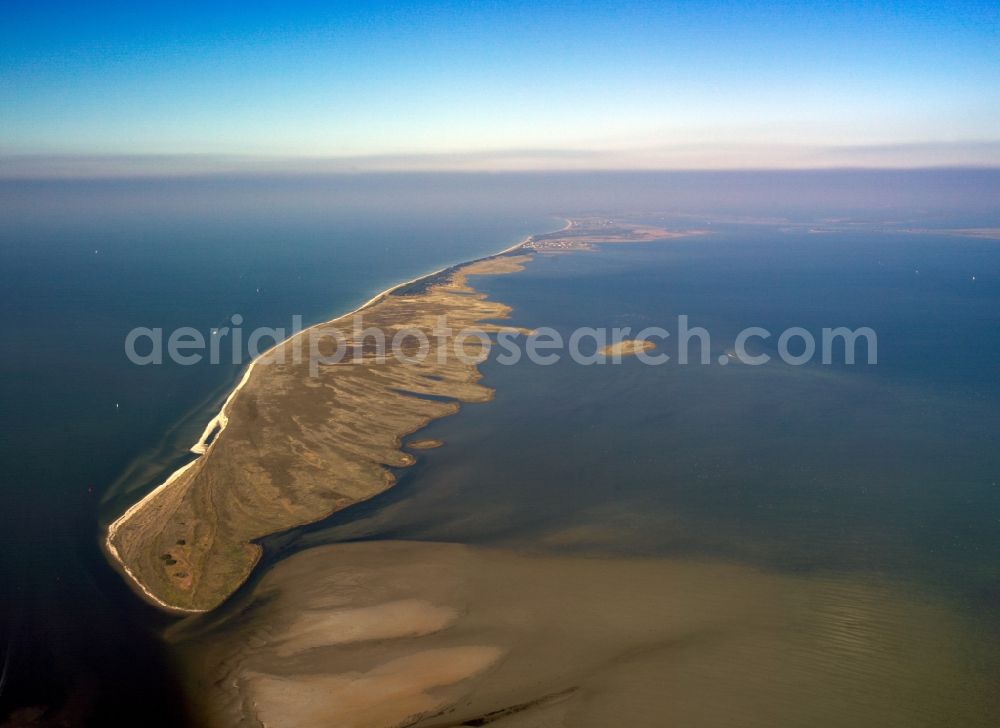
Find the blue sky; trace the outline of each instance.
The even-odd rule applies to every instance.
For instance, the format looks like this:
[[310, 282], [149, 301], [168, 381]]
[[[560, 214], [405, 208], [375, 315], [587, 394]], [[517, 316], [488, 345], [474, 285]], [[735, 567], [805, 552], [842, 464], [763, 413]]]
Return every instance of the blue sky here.
[[486, 3], [365, 5], [361, 3], [57, 3], [7, 8], [0, 30], [0, 154], [87, 163], [155, 164], [194, 165], [311, 165], [354, 168], [649, 168], [868, 166], [1000, 164], [1000, 6], [996, 3], [697, 3]]

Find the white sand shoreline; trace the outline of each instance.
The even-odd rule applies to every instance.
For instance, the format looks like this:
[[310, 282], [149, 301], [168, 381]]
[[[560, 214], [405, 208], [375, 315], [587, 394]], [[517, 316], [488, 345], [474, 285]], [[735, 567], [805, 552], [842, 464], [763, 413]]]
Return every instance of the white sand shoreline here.
[[[512, 253], [530, 243], [536, 236], [530, 235], [522, 240], [496, 253], [467, 261], [452, 264], [393, 285], [377, 294], [352, 310], [335, 318], [314, 324], [279, 342], [251, 361], [239, 382], [226, 399], [219, 411], [206, 425], [200, 437], [189, 450], [199, 456], [173, 472], [167, 479], [130, 507], [108, 526], [104, 543], [105, 550], [133, 586], [142, 592], [147, 599], [167, 610], [190, 614], [202, 613], [207, 610], [186, 609], [166, 603], [150, 592], [127, 566], [113, 543], [119, 528], [139, 512], [210, 450], [228, 423], [227, 409], [237, 394], [247, 383], [257, 363], [279, 347], [315, 329], [340, 322], [347, 318], [363, 311], [401, 288], [440, 274], [451, 268]], [[561, 230], [570, 229], [574, 223], [566, 218], [566, 225]]]

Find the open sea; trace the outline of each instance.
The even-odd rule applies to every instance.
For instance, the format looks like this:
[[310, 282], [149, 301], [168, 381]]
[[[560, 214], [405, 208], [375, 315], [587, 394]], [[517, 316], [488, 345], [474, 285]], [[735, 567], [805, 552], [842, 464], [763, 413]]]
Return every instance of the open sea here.
[[[561, 227], [560, 213], [671, 210], [648, 221], [712, 233], [663, 243], [599, 247], [594, 251], [537, 256], [522, 273], [482, 280], [479, 288], [513, 307], [512, 325], [553, 327], [566, 336], [577, 327], [661, 326], [676, 336], [680, 315], [711, 332], [710, 364], [648, 366], [633, 358], [616, 365], [581, 366], [564, 357], [554, 365], [485, 363], [482, 371], [497, 397], [430, 425], [420, 435], [446, 441], [401, 474], [398, 487], [323, 522], [266, 540], [265, 565], [301, 547], [350, 539], [404, 538], [508, 546], [529, 551], [719, 559], [803, 577], [889, 587], [913, 600], [941, 603], [964, 631], [943, 686], [961, 682], [982, 699], [970, 725], [997, 725], [1000, 706], [989, 694], [1000, 678], [1000, 298], [1000, 241], [949, 235], [946, 228], [1000, 225], [997, 209], [927, 210], [936, 179], [911, 186], [917, 202], [902, 211], [897, 201], [817, 203], [823, 190], [789, 210], [754, 198], [682, 214], [665, 188], [609, 182], [606, 205], [595, 182], [529, 195], [516, 180], [460, 180], [444, 186], [383, 181], [206, 180], [0, 182], [0, 239], [3, 331], [0, 517], [0, 719], [13, 708], [99, 725], [182, 725], [185, 711], [171, 657], [157, 635], [170, 620], [138, 601], [107, 563], [99, 547], [102, 526], [175, 468], [239, 376], [240, 365], [135, 366], [126, 359], [122, 342], [133, 327], [193, 327], [206, 333], [241, 314], [245, 326], [289, 327], [294, 314], [308, 325], [349, 309], [397, 281], [506, 247], [528, 235]], [[798, 325], [818, 336], [822, 327], [871, 327], [878, 335], [878, 363], [789, 366], [779, 361], [773, 338], [757, 347], [776, 358], [762, 367], [718, 363], [748, 325], [776, 332]], [[868, 599], [855, 605], [846, 587], [834, 607], [867, 623], [847, 636], [862, 641], [860, 663], [907, 680], [913, 667], [895, 663], [883, 637], [933, 642], [933, 632], [910, 633]], [[816, 217], [851, 214], [865, 224], [832, 223], [812, 225]], [[863, 704], [859, 682], [831, 686]], [[946, 714], [961, 695], [943, 690], [936, 702]], [[937, 228], [937, 233], [900, 232], [910, 226]]]

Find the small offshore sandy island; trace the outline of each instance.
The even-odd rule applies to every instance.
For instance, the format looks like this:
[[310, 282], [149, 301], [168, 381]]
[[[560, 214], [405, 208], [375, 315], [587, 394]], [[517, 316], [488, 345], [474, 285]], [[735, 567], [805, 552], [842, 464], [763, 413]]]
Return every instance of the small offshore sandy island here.
[[600, 349], [599, 353], [603, 356], [618, 360], [624, 356], [634, 356], [646, 351], [656, 348], [655, 344], [649, 340], [625, 339], [608, 345]]
[[407, 447], [413, 449], [422, 450], [439, 448], [444, 445], [443, 441], [436, 439], [421, 439], [413, 440], [407, 443]]

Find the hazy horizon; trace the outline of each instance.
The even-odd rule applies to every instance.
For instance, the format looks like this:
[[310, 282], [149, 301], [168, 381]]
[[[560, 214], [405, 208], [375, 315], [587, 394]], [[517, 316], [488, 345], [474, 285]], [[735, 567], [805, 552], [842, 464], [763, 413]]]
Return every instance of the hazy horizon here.
[[440, 209], [456, 216], [486, 210], [517, 215], [526, 209], [549, 216], [623, 210], [745, 216], [740, 220], [788, 217], [816, 220], [826, 215], [863, 217], [866, 222], [907, 219], [927, 222], [960, 216], [967, 226], [1000, 224], [995, 202], [1000, 196], [1000, 168], [762, 170], [600, 171], [466, 172], [462, 171], [240, 172], [194, 174], [180, 170], [173, 175], [161, 168], [158, 174], [131, 172], [84, 177], [71, 174], [21, 178], [0, 176], [0, 207], [8, 229], [43, 215], [57, 221], [61, 210], [100, 216], [117, 209], [143, 209], [156, 216], [203, 205], [207, 195], [216, 201], [216, 214], [258, 216], [277, 205], [310, 216], [333, 210], [384, 211], [388, 207], [402, 214]]
[[[943, 145], [915, 145], [907, 163], [885, 164], [868, 164], [846, 156], [838, 162], [838, 150], [816, 150], [816, 163], [826, 159], [827, 163], [791, 164], [761, 164], [752, 156], [743, 164], [730, 163], [658, 165], [654, 156], [645, 164], [619, 159], [600, 151], [509, 150], [502, 153], [383, 155], [355, 157], [272, 157], [257, 155], [213, 155], [209, 154], [91, 155], [0, 154], [0, 180], [89, 179], [166, 177], [240, 176], [244, 177], [435, 173], [447, 174], [532, 173], [732, 173], [909, 171], [914, 172], [942, 170], [1000, 170], [1000, 144], [965, 145], [958, 150], [963, 161], [933, 162], [936, 157], [946, 158], [950, 147]], [[902, 159], [912, 147], [901, 145], [894, 148], [872, 147], [870, 153], [888, 151]], [[976, 161], [977, 153], [986, 152], [987, 161]], [[855, 149], [863, 155], [869, 153], [863, 149]], [[995, 150], [997, 160], [990, 160]]]

